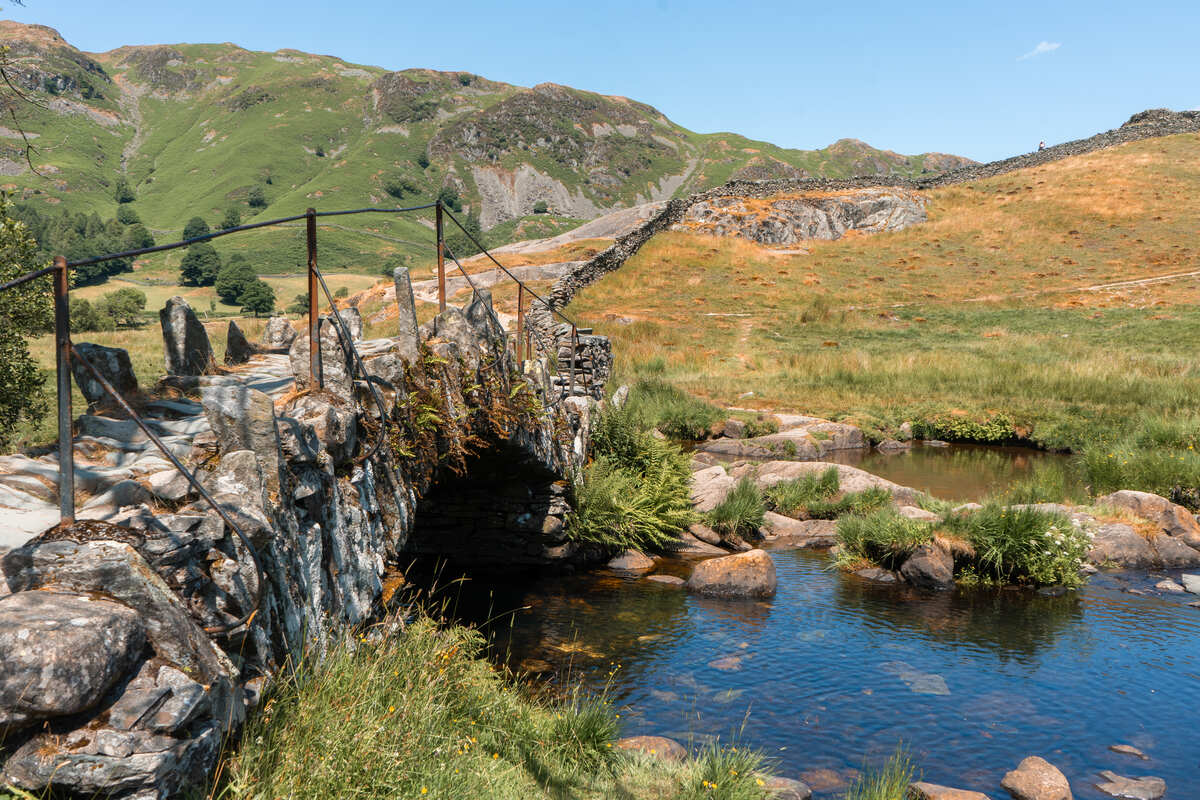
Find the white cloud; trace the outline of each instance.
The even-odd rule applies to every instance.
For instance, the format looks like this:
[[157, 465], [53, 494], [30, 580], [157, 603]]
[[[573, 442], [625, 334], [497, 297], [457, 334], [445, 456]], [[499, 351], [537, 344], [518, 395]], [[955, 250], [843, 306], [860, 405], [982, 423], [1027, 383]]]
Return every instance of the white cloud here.
[[1061, 47], [1061, 43], [1042, 41], [1035, 46], [1033, 50], [1019, 57], [1017, 60], [1024, 60], [1052, 52]]

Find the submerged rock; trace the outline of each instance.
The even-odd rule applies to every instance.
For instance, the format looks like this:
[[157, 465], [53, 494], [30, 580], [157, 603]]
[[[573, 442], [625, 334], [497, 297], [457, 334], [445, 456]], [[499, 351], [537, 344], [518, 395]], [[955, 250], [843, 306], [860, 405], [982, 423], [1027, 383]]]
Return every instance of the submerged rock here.
[[764, 786], [768, 793], [769, 800], [809, 800], [812, 796], [812, 789], [803, 781], [776, 776], [766, 779]]
[[637, 752], [671, 762], [681, 762], [687, 757], [687, 750], [678, 742], [670, 738], [659, 736], [633, 736], [618, 740], [614, 745], [623, 750]]
[[1124, 800], [1158, 800], [1166, 794], [1166, 785], [1162, 778], [1151, 776], [1136, 778], [1128, 778], [1107, 770], [1099, 773], [1105, 781], [1095, 784], [1099, 790], [1115, 798], [1120, 798]]
[[775, 594], [777, 582], [775, 563], [764, 550], [756, 549], [747, 552], [706, 560], [697, 565], [687, 583], [688, 590], [698, 594], [720, 597], [768, 597]]
[[646, 580], [666, 585], [675, 586], [682, 586], [686, 584], [685, 580], [679, 577], [671, 575], [659, 574], [647, 576]]
[[985, 794], [978, 792], [953, 788], [921, 781], [910, 784], [907, 791], [906, 800], [990, 800]]
[[1149, 757], [1140, 749], [1131, 745], [1123, 744], [1110, 745], [1108, 749], [1114, 752], [1134, 756], [1143, 760], [1149, 760]]
[[1067, 778], [1055, 766], [1038, 756], [1029, 756], [1020, 762], [1017, 768], [1007, 773], [1003, 778], [1001, 784], [1015, 800], [1074, 800]]
[[654, 568], [655, 562], [647, 556], [635, 550], [627, 550], [609, 561], [606, 566], [615, 571], [630, 573], [644, 573]]

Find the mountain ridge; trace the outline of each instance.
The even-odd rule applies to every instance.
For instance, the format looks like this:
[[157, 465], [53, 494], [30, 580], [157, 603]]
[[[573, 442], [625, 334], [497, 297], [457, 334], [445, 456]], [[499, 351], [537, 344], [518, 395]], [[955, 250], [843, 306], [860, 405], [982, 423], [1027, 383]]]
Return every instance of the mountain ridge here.
[[35, 139], [37, 176], [23, 166], [23, 149], [11, 137], [0, 134], [0, 184], [21, 199], [111, 216], [113, 183], [125, 176], [139, 201], [138, 210], [151, 228], [171, 229], [195, 214], [209, 217], [233, 205], [249, 218], [263, 211], [248, 204], [253, 188], [265, 190], [268, 206], [285, 201], [297, 206], [322, 198], [358, 205], [433, 196], [444, 189], [489, 228], [545, 210], [564, 225], [621, 208], [683, 196], [738, 178], [846, 177], [861, 173], [911, 176], [973, 162], [962, 157], [935, 153], [905, 156], [846, 138], [820, 151], [790, 150], [730, 133], [699, 134], [675, 124], [654, 107], [621, 95], [605, 95], [548, 82], [528, 88], [491, 80], [473, 73], [419, 68], [395, 71], [290, 49], [262, 53], [231, 44], [125, 45], [103, 53], [84, 53], [51, 28], [0, 20], [0, 37], [10, 45], [10, 70], [18, 86], [40, 102], [21, 122]]

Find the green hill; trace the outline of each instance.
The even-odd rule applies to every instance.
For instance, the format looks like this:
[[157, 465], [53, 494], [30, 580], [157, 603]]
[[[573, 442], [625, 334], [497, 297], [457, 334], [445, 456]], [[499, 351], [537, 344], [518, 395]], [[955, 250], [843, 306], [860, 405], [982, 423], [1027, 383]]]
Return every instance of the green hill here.
[[[81, 53], [50, 28], [0, 20], [0, 39], [9, 45], [14, 79], [39, 105], [22, 107], [22, 125], [33, 138], [35, 172], [27, 168], [18, 132], [0, 127], [0, 186], [33, 209], [115, 216], [117, 181], [124, 177], [136, 200], [130, 205], [159, 241], [175, 237], [186, 220], [198, 214], [214, 225], [233, 207], [244, 221], [294, 213], [310, 205], [326, 209], [427, 201], [443, 190], [501, 238], [522, 220], [538, 220], [540, 230], [551, 234], [612, 209], [689, 193], [737, 178], [880, 173], [911, 174], [961, 165], [966, 159], [938, 154], [903, 156], [847, 139], [818, 151], [789, 150], [728, 133], [700, 134], [682, 128], [645, 103], [548, 84], [525, 89], [468, 73], [413, 69], [395, 72], [298, 51], [252, 52], [230, 44], [136, 46], [95, 54]], [[347, 218], [326, 263], [368, 273], [397, 258], [426, 259], [430, 237], [428, 216], [399, 219]], [[237, 244], [255, 251], [254, 267], [265, 274], [299, 268], [301, 230], [292, 231], [264, 232]], [[151, 272], [174, 269], [171, 258], [158, 258], [138, 267]]]

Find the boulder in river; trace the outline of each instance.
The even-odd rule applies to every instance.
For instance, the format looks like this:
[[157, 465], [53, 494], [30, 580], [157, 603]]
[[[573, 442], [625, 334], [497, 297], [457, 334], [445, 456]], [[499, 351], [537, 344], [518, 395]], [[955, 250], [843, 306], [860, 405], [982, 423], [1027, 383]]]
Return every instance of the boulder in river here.
[[1166, 794], [1166, 785], [1162, 778], [1151, 776], [1146, 776], [1138, 778], [1128, 778], [1107, 770], [1099, 773], [1104, 780], [1096, 785], [1099, 790], [1115, 798], [1121, 798], [1125, 800], [1158, 800]]
[[618, 740], [614, 745], [623, 750], [637, 752], [670, 762], [681, 762], [687, 757], [687, 750], [678, 742], [670, 738], [658, 736], [633, 736]]
[[775, 564], [769, 555], [760, 548], [746, 552], [707, 560], [697, 565], [687, 583], [688, 590], [698, 594], [720, 597], [768, 597], [775, 594], [777, 581]]
[[837, 542], [836, 531], [837, 525], [836, 520], [799, 520], [769, 511], [764, 514], [764, 525], [760, 530], [760, 534], [766, 543], [774, 549], [799, 548], [816, 548], [831, 547]]
[[1003, 778], [1001, 784], [1010, 794], [1014, 800], [1073, 800], [1073, 796], [1067, 779], [1058, 768], [1038, 756], [1028, 756], [1020, 762], [1017, 768], [1007, 773]]
[[989, 800], [986, 794], [978, 792], [948, 787], [922, 781], [909, 784], [906, 800]]
[[953, 567], [954, 563], [952, 554], [936, 542], [931, 542], [919, 546], [901, 566], [900, 573], [909, 583], [920, 588], [931, 589], [943, 589], [954, 585]]
[[1200, 575], [1192, 574], [1183, 574], [1180, 578], [1184, 588], [1187, 592], [1200, 595]]

